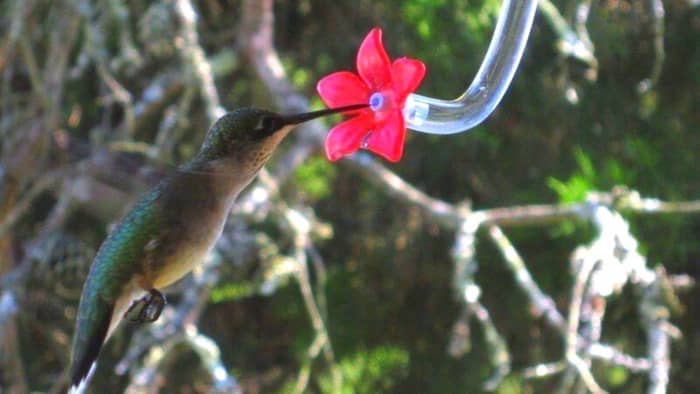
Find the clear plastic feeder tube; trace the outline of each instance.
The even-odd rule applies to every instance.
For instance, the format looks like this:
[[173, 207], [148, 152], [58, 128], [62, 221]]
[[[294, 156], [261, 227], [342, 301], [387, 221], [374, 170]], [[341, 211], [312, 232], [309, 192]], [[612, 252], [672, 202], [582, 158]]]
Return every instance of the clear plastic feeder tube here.
[[492, 40], [480, 68], [468, 89], [459, 97], [453, 100], [442, 100], [415, 94], [410, 94], [403, 109], [407, 127], [416, 131], [434, 134], [452, 134], [466, 131], [476, 126], [489, 116], [498, 104], [508, 88], [520, 61], [530, 32], [537, 5], [537, 0], [504, 0], [502, 4]]

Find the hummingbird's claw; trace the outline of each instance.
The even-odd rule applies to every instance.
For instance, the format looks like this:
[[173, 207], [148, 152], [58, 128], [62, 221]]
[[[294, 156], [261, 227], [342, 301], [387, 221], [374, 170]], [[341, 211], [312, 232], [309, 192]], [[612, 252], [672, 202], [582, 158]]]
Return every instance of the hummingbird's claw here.
[[[167, 302], [165, 297], [162, 293], [155, 289], [151, 289], [147, 295], [133, 302], [124, 314], [124, 318], [132, 322], [142, 323], [146, 322], [150, 323], [156, 321], [161, 314]], [[139, 312], [134, 312], [138, 306], [140, 306]]]

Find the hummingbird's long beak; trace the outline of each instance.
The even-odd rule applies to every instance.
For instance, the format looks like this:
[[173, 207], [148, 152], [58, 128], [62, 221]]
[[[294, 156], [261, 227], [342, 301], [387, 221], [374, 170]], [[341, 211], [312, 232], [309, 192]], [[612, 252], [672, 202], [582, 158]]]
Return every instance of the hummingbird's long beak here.
[[332, 108], [321, 110], [305, 113], [290, 115], [281, 116], [284, 124], [289, 125], [293, 125], [297, 124], [321, 117], [339, 113], [361, 109], [365, 108], [369, 106], [369, 104], [356, 104], [342, 107]]

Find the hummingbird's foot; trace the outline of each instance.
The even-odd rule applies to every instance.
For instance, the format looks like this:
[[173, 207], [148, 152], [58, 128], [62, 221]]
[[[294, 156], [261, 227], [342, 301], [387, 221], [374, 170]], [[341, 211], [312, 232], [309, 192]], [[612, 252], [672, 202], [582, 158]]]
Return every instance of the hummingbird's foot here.
[[134, 322], [142, 323], [146, 322], [150, 323], [156, 321], [161, 314], [167, 302], [165, 296], [156, 289], [151, 289], [147, 295], [133, 302], [124, 314], [124, 318]]

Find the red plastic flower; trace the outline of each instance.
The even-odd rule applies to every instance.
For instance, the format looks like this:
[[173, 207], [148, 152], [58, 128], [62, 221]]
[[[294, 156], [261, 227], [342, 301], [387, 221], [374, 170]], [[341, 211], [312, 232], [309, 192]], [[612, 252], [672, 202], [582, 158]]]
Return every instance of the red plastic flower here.
[[325, 142], [326, 154], [329, 160], [335, 161], [362, 148], [372, 151], [392, 162], [397, 162], [402, 157], [406, 130], [402, 112], [407, 96], [417, 88], [425, 75], [425, 66], [421, 61], [408, 58], [400, 58], [391, 63], [382, 43], [382, 31], [378, 28], [373, 28], [362, 43], [357, 54], [357, 68], [359, 75], [345, 71], [333, 73], [320, 80], [317, 85], [317, 91], [328, 107], [336, 107], [362, 103], [368, 103], [369, 107], [355, 112], [353, 117], [337, 125], [330, 130]]

